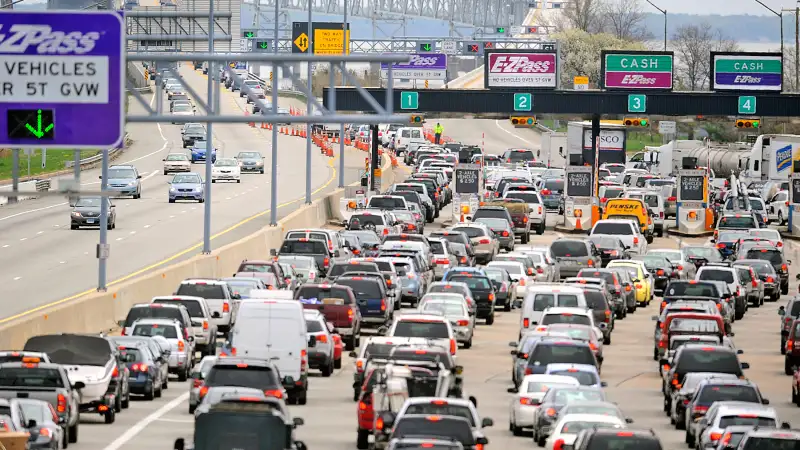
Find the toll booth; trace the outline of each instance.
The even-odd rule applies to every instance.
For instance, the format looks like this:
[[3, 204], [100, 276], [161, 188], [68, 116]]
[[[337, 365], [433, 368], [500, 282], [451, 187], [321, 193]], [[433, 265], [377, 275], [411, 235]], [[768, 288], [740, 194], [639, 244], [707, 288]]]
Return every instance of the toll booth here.
[[471, 221], [474, 213], [478, 209], [483, 187], [483, 174], [481, 164], [466, 164], [460, 163], [455, 165], [453, 178], [455, 184], [452, 205], [452, 223], [467, 222]]
[[794, 236], [800, 236], [800, 173], [792, 173], [790, 177], [789, 202], [788, 227], [789, 232]]
[[700, 169], [681, 169], [678, 173], [676, 224], [678, 232], [682, 234], [695, 235], [701, 235], [713, 230], [714, 225], [713, 220], [713, 212], [710, 207], [708, 193], [708, 180], [707, 171]]
[[597, 207], [597, 199], [594, 194], [595, 190], [595, 184], [593, 168], [589, 166], [567, 166], [566, 171], [564, 197], [564, 226], [567, 231], [589, 231], [593, 225], [593, 207]]

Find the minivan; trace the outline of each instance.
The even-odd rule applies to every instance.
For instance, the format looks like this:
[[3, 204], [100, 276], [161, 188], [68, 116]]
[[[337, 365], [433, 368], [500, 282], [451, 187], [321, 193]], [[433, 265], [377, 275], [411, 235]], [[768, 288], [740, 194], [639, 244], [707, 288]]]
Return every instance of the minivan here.
[[307, 336], [307, 328], [302, 304], [294, 300], [259, 299], [244, 299], [240, 305], [230, 341], [232, 355], [239, 357], [254, 358], [273, 362], [282, 376], [282, 383], [287, 393], [289, 404], [306, 404], [308, 385], [308, 348], [316, 346], [316, 338]]
[[540, 321], [545, 309], [552, 307], [575, 307], [586, 308], [587, 304], [583, 290], [578, 287], [566, 286], [562, 284], [553, 284], [537, 283], [529, 286], [524, 299], [520, 316], [520, 336], [528, 331], [536, 328]]

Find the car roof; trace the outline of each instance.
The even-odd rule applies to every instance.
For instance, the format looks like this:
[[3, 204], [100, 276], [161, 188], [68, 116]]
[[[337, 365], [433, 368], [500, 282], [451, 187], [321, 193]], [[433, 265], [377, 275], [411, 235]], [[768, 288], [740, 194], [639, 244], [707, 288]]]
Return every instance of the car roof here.
[[581, 289], [577, 287], [560, 284], [556, 285], [552, 284], [547, 285], [534, 283], [528, 286], [527, 289], [528, 292], [532, 291], [537, 292], [552, 292], [558, 294], [578, 294], [583, 293]]
[[588, 316], [592, 315], [591, 310], [582, 308], [574, 307], [549, 307], [545, 309], [544, 314], [562, 314], [567, 313], [579, 315], [584, 315]]

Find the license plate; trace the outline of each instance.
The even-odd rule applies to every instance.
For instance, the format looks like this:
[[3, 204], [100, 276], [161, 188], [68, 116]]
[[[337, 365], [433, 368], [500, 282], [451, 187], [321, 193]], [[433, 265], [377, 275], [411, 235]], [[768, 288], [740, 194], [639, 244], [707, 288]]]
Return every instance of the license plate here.
[[87, 219], [87, 221], [86, 222], [90, 224], [96, 223], [95, 222], [95, 220], [93, 219]]

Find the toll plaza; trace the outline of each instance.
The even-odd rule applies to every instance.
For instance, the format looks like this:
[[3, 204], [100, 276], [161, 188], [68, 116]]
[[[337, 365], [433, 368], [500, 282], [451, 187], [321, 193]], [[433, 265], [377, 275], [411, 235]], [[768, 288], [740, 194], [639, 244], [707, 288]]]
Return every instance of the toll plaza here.
[[790, 174], [789, 205], [788, 231], [793, 236], [800, 236], [800, 173], [796, 172]]
[[681, 235], [703, 235], [713, 231], [713, 212], [709, 206], [708, 177], [707, 171], [700, 169], [682, 169], [678, 171], [677, 189], [676, 230]]
[[565, 231], [586, 231], [590, 230], [597, 219], [593, 212], [594, 209], [599, 206], [595, 191], [594, 169], [590, 166], [568, 166], [566, 169], [565, 188], [564, 209], [564, 222], [563, 226]]
[[483, 187], [483, 172], [480, 164], [472, 164], [460, 163], [455, 166], [454, 171], [455, 188], [452, 201], [453, 209], [452, 211], [453, 223], [464, 222], [472, 221], [472, 216], [479, 206]]

